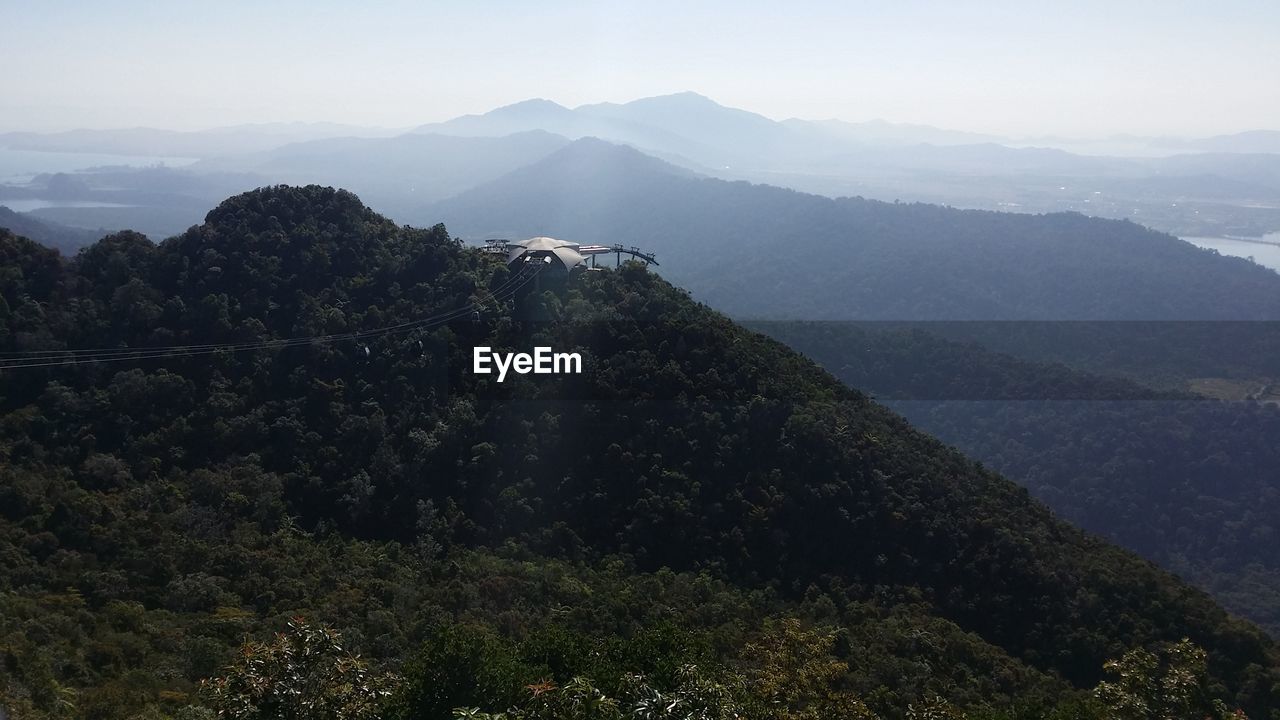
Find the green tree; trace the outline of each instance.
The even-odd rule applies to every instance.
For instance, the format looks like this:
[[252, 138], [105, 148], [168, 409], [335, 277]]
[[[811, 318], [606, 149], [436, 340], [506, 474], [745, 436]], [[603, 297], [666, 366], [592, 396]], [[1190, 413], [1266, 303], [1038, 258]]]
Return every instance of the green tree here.
[[249, 642], [243, 646], [239, 657], [224, 676], [206, 682], [204, 686], [210, 705], [226, 720], [371, 720], [380, 717], [379, 708], [390, 692], [395, 679], [391, 674], [375, 674], [362, 659], [345, 651], [337, 631], [295, 618], [271, 643]]
[[520, 706], [501, 713], [482, 712], [479, 708], [465, 707], [454, 709], [454, 720], [739, 720], [756, 716], [743, 707], [738, 698], [742, 688], [738, 678], [721, 679], [707, 676], [695, 666], [686, 666], [679, 671], [680, 683], [668, 691], [656, 687], [640, 674], [630, 674], [624, 678], [622, 690], [616, 698], [604, 692], [586, 677], [576, 677], [561, 687], [550, 681], [543, 681], [526, 686], [526, 699]]
[[804, 628], [798, 619], [789, 618], [777, 623], [770, 623], [761, 638], [748, 646], [744, 655], [750, 664], [747, 675], [749, 687], [768, 706], [770, 716], [785, 720], [818, 720], [835, 717], [858, 720], [875, 718], [874, 713], [859, 699], [838, 687], [848, 673], [848, 665], [832, 655], [836, 634], [833, 630]]
[[1244, 718], [1242, 713], [1229, 714], [1221, 701], [1213, 699], [1208, 691], [1207, 654], [1203, 649], [1186, 638], [1153, 652], [1140, 648], [1129, 651], [1121, 659], [1108, 661], [1103, 667], [1113, 678], [1098, 685], [1094, 693], [1108, 711], [1107, 717], [1116, 720], [1197, 720], [1233, 717]]

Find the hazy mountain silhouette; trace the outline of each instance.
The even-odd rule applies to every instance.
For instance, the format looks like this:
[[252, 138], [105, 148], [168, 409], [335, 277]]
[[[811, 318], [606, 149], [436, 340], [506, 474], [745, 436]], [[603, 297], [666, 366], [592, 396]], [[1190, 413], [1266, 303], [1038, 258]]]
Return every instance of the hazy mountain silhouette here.
[[[1077, 141], [1047, 138], [1037, 144], [986, 135], [880, 121], [856, 123], [791, 119], [777, 122], [759, 114], [725, 106], [697, 93], [685, 92], [620, 103], [599, 103], [570, 109], [546, 100], [533, 100], [420, 128], [425, 131], [462, 135], [496, 135], [539, 128], [575, 139], [591, 136], [626, 145], [702, 173], [726, 179], [760, 182], [831, 196], [858, 195], [888, 200], [901, 199], [984, 209], [1010, 209], [1027, 212], [1076, 211], [1099, 216], [1132, 219], [1184, 235], [1260, 234], [1280, 226], [1280, 210], [1268, 209], [1266, 200], [1276, 193], [1273, 178], [1280, 173], [1280, 156], [1258, 156], [1253, 161], [1225, 153], [1175, 157], [1121, 157], [1081, 154], [1061, 149], [1078, 145]], [[1130, 138], [1123, 144], [1149, 149], [1151, 139]]]
[[470, 237], [550, 235], [577, 241], [637, 245], [657, 252], [665, 275], [714, 305], [738, 316], [807, 319], [1280, 319], [1280, 275], [1241, 259], [1223, 257], [1129, 222], [1101, 220], [1072, 213], [1038, 215], [969, 211], [923, 204], [896, 204], [855, 198], [833, 199], [773, 187], [698, 177], [627, 148], [593, 140], [576, 142], [534, 164], [435, 205], [428, 210], [455, 231]]
[[449, 121], [421, 126], [414, 132], [446, 135], [494, 137], [537, 130], [553, 133], [572, 139], [595, 137], [631, 145], [678, 163], [695, 166], [712, 155], [712, 149], [700, 145], [696, 139], [655, 125], [624, 116], [570, 109], [545, 99], [533, 99], [498, 108], [483, 114], [462, 116]]
[[177, 131], [153, 128], [81, 129], [55, 133], [13, 132], [0, 134], [0, 146], [16, 149], [59, 152], [79, 152], [150, 156], [170, 156], [204, 158], [232, 154], [262, 151], [289, 143], [344, 136], [378, 137], [397, 134], [392, 130], [320, 122], [316, 123], [265, 123], [222, 127], [198, 131]]
[[1181, 138], [1162, 138], [1148, 141], [1154, 146], [1207, 152], [1238, 153], [1280, 153], [1280, 130], [1253, 130], [1238, 133], [1200, 138], [1185, 139]]
[[40, 219], [24, 213], [18, 213], [0, 204], [0, 227], [66, 254], [72, 254], [80, 248], [90, 244], [105, 235], [106, 231], [80, 228], [63, 225], [55, 222]]
[[927, 125], [889, 122], [879, 119], [862, 122], [851, 122], [835, 119], [813, 121], [794, 118], [783, 121], [784, 125], [804, 131], [825, 133], [842, 139], [864, 144], [887, 145], [911, 145], [916, 144], [953, 145], [1009, 142], [1006, 138], [994, 135], [945, 129]]
[[260, 153], [199, 162], [193, 169], [199, 171], [235, 170], [254, 173], [261, 178], [260, 184], [286, 183], [343, 186], [360, 193], [371, 204], [406, 221], [418, 220], [417, 209], [427, 202], [446, 197], [546, 157], [569, 142], [565, 138], [543, 131], [529, 131], [495, 137], [456, 137], [434, 134], [408, 134], [390, 138], [335, 138], [288, 145]]
[[[255, 174], [260, 184], [316, 182], [354, 188], [374, 206], [406, 222], [428, 222], [422, 204], [457, 193], [533, 161], [555, 148], [523, 137], [533, 132], [574, 140], [592, 137], [630, 146], [655, 157], [708, 176], [765, 183], [833, 197], [854, 196], [1023, 212], [1075, 212], [1134, 221], [1180, 235], [1258, 235], [1280, 229], [1280, 211], [1272, 200], [1280, 190], [1280, 154], [1241, 151], [1271, 148], [1276, 135], [1268, 130], [1171, 144], [1162, 151], [1151, 150], [1160, 139], [1122, 138], [1120, 143], [1167, 155], [1156, 157], [1086, 155], [1060, 149], [1071, 140], [1045, 138], [1042, 147], [986, 135], [880, 121], [865, 122], [774, 120], [759, 114], [726, 106], [697, 93], [685, 92], [618, 103], [597, 103], [568, 108], [546, 99], [527, 100], [485, 112], [421, 126], [403, 137], [381, 137], [390, 131], [318, 124], [246, 126], [190, 133], [145, 130], [81, 131], [49, 135], [11, 134], [0, 137], [17, 147], [205, 156], [192, 172], [215, 170]], [[151, 228], [171, 228], [176, 217], [158, 222], [142, 217]], [[1201, 147], [1215, 152], [1187, 153]]]

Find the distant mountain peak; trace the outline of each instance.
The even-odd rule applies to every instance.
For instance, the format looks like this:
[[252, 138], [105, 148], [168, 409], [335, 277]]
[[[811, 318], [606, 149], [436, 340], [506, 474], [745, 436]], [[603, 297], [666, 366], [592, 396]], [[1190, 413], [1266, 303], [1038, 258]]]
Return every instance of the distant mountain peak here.
[[543, 98], [533, 98], [499, 107], [484, 114], [489, 115], [502, 113], [536, 111], [569, 112], [569, 108], [547, 99]]
[[590, 103], [577, 106], [574, 110], [580, 112], [589, 112], [601, 110], [610, 110], [640, 107], [648, 105], [679, 105], [683, 107], [711, 107], [722, 108], [727, 107], [706, 96], [693, 91], [683, 91], [674, 93], [644, 97], [620, 103], [610, 102]]
[[462, 115], [446, 121], [419, 126], [414, 132], [443, 132], [448, 135], [460, 131], [464, 134], [472, 134], [496, 136], [531, 130], [542, 130], [550, 132], [562, 132], [565, 125], [572, 123], [575, 111], [545, 98], [532, 98], [493, 109], [483, 113]]
[[647, 154], [628, 145], [616, 143], [594, 137], [584, 137], [572, 142], [531, 166], [517, 170], [513, 175], [527, 171], [546, 172], [554, 168], [563, 169], [571, 167], [580, 170], [590, 167], [598, 172], [606, 169], [613, 173], [624, 173], [633, 178], [638, 178], [638, 174], [653, 175], [670, 175], [688, 177], [697, 176], [693, 172]]
[[709, 105], [720, 107], [725, 107], [709, 97], [693, 91], [683, 91], [680, 92], [638, 99], [632, 102], [657, 101], [672, 101], [690, 104]]

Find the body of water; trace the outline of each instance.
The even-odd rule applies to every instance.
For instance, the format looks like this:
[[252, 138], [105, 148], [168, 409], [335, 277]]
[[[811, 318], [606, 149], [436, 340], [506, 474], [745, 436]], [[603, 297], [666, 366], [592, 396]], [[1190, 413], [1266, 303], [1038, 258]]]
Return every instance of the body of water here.
[[1270, 233], [1255, 241], [1227, 238], [1185, 237], [1181, 239], [1199, 247], [1214, 249], [1224, 255], [1239, 257], [1252, 258], [1254, 262], [1280, 272], [1280, 233]]
[[9, 149], [0, 147], [0, 183], [25, 183], [38, 174], [58, 172], [72, 172], [94, 167], [113, 166], [146, 167], [164, 164], [171, 167], [181, 167], [195, 162], [196, 158], [119, 155], [97, 153], [51, 152]]
[[27, 212], [38, 209], [56, 207], [134, 207], [134, 206], [116, 203], [91, 201], [60, 201], [37, 199], [6, 199], [0, 198], [0, 205], [16, 212]]

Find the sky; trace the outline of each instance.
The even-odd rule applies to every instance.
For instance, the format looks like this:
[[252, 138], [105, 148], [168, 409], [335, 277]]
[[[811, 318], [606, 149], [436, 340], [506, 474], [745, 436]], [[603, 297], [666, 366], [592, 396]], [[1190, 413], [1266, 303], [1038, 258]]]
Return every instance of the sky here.
[[503, 0], [380, 2], [266, 0], [69, 2], [64, 0], [0, 0], [0, 131], [149, 126], [186, 130], [246, 123], [320, 121], [407, 128], [540, 96], [570, 106], [690, 90], [774, 118], [887, 120], [1014, 136], [1205, 135], [1280, 127], [1280, 3], [1273, 0], [1071, 0], [906, 0], [766, 3], [749, 0], [617, 1]]

